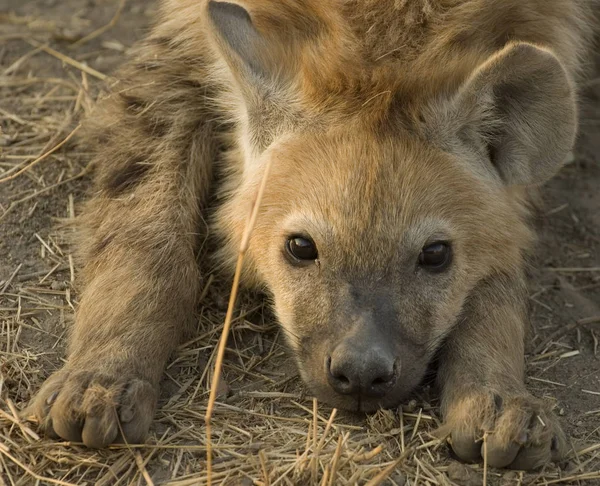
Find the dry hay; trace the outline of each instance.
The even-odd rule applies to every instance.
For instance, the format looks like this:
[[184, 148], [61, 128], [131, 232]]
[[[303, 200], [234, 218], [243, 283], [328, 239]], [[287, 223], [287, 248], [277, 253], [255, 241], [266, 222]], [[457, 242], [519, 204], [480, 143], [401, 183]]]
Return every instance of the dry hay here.
[[[27, 222], [48, 210], [52, 218], [74, 218], [89, 157], [68, 143], [82, 114], [88, 112], [97, 96], [99, 81], [106, 76], [79, 60], [78, 49], [116, 24], [124, 1], [108, 26], [93, 30], [68, 51], [48, 46], [49, 39], [31, 26], [42, 20], [6, 15], [2, 20], [8, 34], [0, 36], [0, 118], [4, 132], [0, 133], [0, 191], [10, 188], [10, 196], [0, 200], [0, 224], [11, 218], [12, 224], [22, 225], [26, 239], [0, 225], [0, 255], [25, 243], [38, 250], [37, 255], [10, 268], [0, 265], [0, 383], [0, 486], [40, 484], [151, 484], [188, 485], [205, 484], [207, 446], [204, 420], [218, 341], [221, 334], [230, 284], [211, 277], [207, 281], [198, 315], [198, 336], [179, 347], [165, 374], [163, 397], [147, 444], [114, 446], [104, 451], [90, 451], [75, 443], [50, 441], [38, 436], [35, 422], [19, 413], [47, 376], [62, 363], [65, 338], [78, 300], [67, 230], [56, 231], [48, 221], [39, 232]], [[380, 411], [367, 417], [334, 411], [306, 396], [277, 328], [260, 300], [244, 294], [234, 313], [233, 328], [225, 355], [223, 377], [212, 419], [212, 478], [214, 484], [303, 485], [387, 484], [391, 485], [524, 484], [600, 484], [600, 442], [575, 444], [566, 471], [550, 466], [535, 474], [489, 470], [483, 465], [463, 465], [451, 459], [446, 444], [431, 434], [439, 424], [438, 408], [425, 388], [418, 399], [395, 411]], [[531, 359], [531, 366], [554, 366], [574, 355], [559, 342], [563, 334], [554, 334], [539, 345]], [[42, 55], [57, 63], [58, 74], [37, 71], [28, 62]], [[575, 324], [564, 332], [596, 322], [592, 320]], [[6, 51], [13, 48], [22, 53], [13, 58]], [[590, 414], [600, 415], [600, 410], [590, 410]], [[57, 203], [47, 208], [48, 199]]]

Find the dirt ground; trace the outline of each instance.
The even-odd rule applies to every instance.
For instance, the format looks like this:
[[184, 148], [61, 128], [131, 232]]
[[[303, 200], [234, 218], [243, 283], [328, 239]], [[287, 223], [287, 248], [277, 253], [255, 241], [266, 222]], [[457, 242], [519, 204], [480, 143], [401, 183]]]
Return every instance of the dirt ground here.
[[[198, 336], [180, 347], [166, 373], [159, 409], [147, 445], [114, 447], [105, 451], [89, 451], [75, 443], [53, 442], [38, 436], [36, 424], [18, 415], [47, 376], [63, 362], [65, 339], [77, 300], [67, 229], [58, 229], [57, 223], [74, 216], [89, 184], [85, 147], [76, 148], [69, 141], [22, 173], [16, 173], [64, 140], [76, 126], [78, 119], [90, 109], [105, 76], [109, 76], [149, 25], [156, 3], [138, 0], [3, 0], [0, 11], [0, 486], [44, 484], [152, 484], [191, 485], [206, 483], [206, 443], [204, 417], [214, 353], [222, 326], [230, 286], [216, 275], [208, 278], [198, 318]], [[555, 401], [573, 448], [566, 463], [531, 474], [495, 470], [478, 465], [464, 466], [452, 459], [447, 446], [429, 435], [439, 422], [435, 390], [424, 388], [403, 408], [362, 416], [339, 413], [330, 421], [332, 410], [307, 396], [287, 355], [277, 328], [259, 298], [243, 295], [237, 313], [224, 367], [225, 379], [213, 421], [213, 477], [215, 484], [379, 484], [377, 477], [388, 465], [393, 471], [382, 485], [471, 485], [490, 484], [503, 485], [600, 484], [600, 211], [600, 68], [583, 89], [581, 131], [574, 159], [547, 187], [531, 283], [532, 336], [528, 350], [528, 386], [535, 394]]]

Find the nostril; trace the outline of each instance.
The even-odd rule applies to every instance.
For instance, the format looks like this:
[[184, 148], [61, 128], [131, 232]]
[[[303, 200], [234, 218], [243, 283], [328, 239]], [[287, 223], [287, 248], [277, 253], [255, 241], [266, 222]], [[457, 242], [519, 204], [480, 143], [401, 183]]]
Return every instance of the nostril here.
[[354, 393], [354, 389], [355, 387], [351, 379], [344, 373], [344, 369], [337, 364], [333, 364], [331, 356], [328, 356], [326, 360], [326, 368], [328, 380], [329, 383], [336, 392], [343, 394], [349, 394]]
[[376, 377], [371, 381], [371, 385], [373, 386], [377, 386], [388, 385], [394, 381], [396, 376], [395, 369], [380, 375]]
[[373, 380], [372, 384], [375, 385], [382, 385], [387, 383], [391, 380], [391, 376], [387, 376], [385, 377], [378, 377]]
[[376, 376], [371, 380], [369, 388], [365, 394], [375, 397], [385, 394], [395, 383], [397, 378], [398, 366], [397, 360], [395, 363], [384, 372]]
[[349, 384], [350, 380], [342, 373], [331, 369], [332, 361], [332, 359], [330, 355], [327, 359], [326, 364], [327, 371], [329, 376], [334, 379], [338, 381], [342, 384]]
[[336, 379], [343, 385], [349, 385], [350, 383], [350, 381], [346, 376], [342, 375], [333, 375], [335, 379]]

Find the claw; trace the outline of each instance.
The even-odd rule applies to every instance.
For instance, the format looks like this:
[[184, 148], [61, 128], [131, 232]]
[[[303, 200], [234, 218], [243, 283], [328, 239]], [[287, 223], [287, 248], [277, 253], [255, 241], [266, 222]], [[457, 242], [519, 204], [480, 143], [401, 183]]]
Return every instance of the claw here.
[[495, 394], [494, 397], [494, 403], [496, 411], [496, 412], [500, 412], [502, 410], [503, 404], [503, 399], [501, 395]]
[[52, 405], [56, 399], [58, 395], [58, 391], [54, 391], [51, 395], [50, 394], [46, 400], [46, 404], [48, 405]]
[[519, 444], [519, 445], [523, 445], [528, 442], [529, 436], [528, 432], [525, 430], [521, 432], [519, 436], [516, 440], [515, 442]]

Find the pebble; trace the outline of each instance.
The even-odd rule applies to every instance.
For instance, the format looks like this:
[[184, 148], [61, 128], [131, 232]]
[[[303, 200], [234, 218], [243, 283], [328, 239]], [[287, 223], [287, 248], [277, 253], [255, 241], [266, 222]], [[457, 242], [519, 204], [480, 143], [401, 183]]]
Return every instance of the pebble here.
[[518, 483], [519, 478], [519, 474], [517, 472], [513, 471], [507, 471], [509, 472], [504, 473], [501, 480], [500, 485], [501, 486], [513, 486]]
[[483, 482], [482, 476], [475, 471], [471, 468], [459, 462], [452, 462], [448, 467], [447, 474], [449, 478], [454, 481], [463, 486], [481, 486]]
[[50, 287], [52, 290], [59, 291], [63, 290], [67, 287], [66, 286], [65, 282], [59, 281], [52, 281]]

